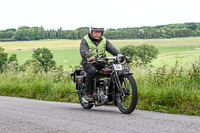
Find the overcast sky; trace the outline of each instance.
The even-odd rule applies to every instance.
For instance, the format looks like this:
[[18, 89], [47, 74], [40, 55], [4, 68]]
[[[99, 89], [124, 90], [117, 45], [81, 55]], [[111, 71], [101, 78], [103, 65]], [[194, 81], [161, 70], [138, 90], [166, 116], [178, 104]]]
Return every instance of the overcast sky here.
[[46, 29], [54, 28], [55, 29], [61, 27], [64, 29], [75, 29], [79, 27], [89, 27], [93, 21], [101, 21], [106, 28], [120, 28], [129, 27], [152, 26], [166, 24], [176, 23], [193, 22], [200, 22], [200, 0], [0, 0], [0, 30], [11, 28], [17, 28], [20, 26], [42, 26]]

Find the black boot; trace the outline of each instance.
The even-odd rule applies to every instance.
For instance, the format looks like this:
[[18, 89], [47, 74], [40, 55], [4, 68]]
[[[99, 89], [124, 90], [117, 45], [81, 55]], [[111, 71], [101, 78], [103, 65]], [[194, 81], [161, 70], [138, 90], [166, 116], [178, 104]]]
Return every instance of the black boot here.
[[94, 97], [93, 96], [89, 94], [90, 95], [86, 95], [86, 99], [89, 103], [90, 102], [94, 101]]

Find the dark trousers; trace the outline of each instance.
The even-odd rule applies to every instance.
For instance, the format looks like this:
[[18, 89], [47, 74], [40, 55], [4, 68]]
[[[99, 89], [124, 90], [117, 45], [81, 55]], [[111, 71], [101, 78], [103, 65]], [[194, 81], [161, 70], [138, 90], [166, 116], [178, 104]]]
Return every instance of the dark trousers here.
[[94, 88], [94, 80], [93, 80], [95, 76], [96, 72], [96, 70], [95, 66], [94, 66], [91, 64], [84, 64], [83, 67], [87, 74], [86, 81], [86, 94], [89, 95], [93, 94]]

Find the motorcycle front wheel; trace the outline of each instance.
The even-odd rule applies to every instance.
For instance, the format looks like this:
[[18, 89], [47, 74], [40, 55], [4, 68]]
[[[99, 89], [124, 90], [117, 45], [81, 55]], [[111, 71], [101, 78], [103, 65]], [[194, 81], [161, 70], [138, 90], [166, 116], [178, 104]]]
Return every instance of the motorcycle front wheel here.
[[120, 111], [125, 114], [129, 114], [133, 112], [137, 104], [138, 97], [137, 86], [135, 81], [132, 75], [124, 75], [120, 77], [121, 85], [122, 85], [122, 89], [123, 93], [119, 92], [117, 95], [117, 105]]
[[75, 84], [77, 85], [77, 89], [80, 91], [78, 93], [79, 101], [81, 105], [84, 109], [91, 109], [93, 106], [93, 104], [86, 103], [88, 102], [85, 100], [86, 93], [85, 95], [84, 86], [83, 84]]

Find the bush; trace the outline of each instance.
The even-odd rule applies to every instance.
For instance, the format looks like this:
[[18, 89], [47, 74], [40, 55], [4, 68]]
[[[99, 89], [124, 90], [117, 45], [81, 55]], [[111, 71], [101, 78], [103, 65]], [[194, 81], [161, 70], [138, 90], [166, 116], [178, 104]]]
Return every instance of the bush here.
[[25, 70], [30, 69], [34, 72], [32, 73], [39, 73], [37, 72], [42, 71], [42, 65], [37, 59], [33, 58], [33, 59], [26, 60], [26, 62], [18, 68], [20, 69], [18, 70], [23, 71], [27, 71]]
[[142, 64], [146, 64], [150, 63], [152, 59], [156, 58], [156, 56], [157, 56], [159, 52], [158, 49], [151, 45], [145, 44], [141, 44], [143, 45], [135, 46], [129, 45], [125, 46], [120, 49], [121, 53], [125, 55], [130, 57], [132, 59], [137, 61], [141, 61]]
[[46, 72], [51, 68], [55, 67], [56, 66], [56, 62], [53, 60], [51, 59], [53, 59], [53, 55], [50, 51], [49, 49], [45, 48], [39, 48], [35, 50], [34, 51], [34, 52], [32, 56], [34, 58], [38, 60], [39, 61]]
[[135, 47], [136, 49], [136, 47], [132, 45], [129, 45], [122, 47], [120, 50], [121, 53], [127, 56], [129, 56], [132, 60], [135, 54], [136, 55]]
[[11, 63], [15, 61], [16, 62], [17, 62], [17, 58], [16, 54], [12, 54], [8, 60], [8, 63]]
[[135, 51], [137, 56], [141, 59], [144, 64], [151, 63], [151, 60], [155, 58], [157, 57], [155, 56], [157, 56], [159, 52], [158, 49], [151, 45], [146, 44], [142, 44], [142, 45], [137, 46], [135, 50], [137, 51]]
[[4, 49], [0, 47], [0, 73], [2, 73], [6, 66], [7, 62], [7, 53], [4, 53]]
[[0, 38], [0, 42], [4, 42], [15, 41], [15, 39], [13, 38]]
[[7, 64], [7, 66], [5, 70], [8, 71], [18, 71], [18, 66], [19, 68], [16, 54], [12, 54], [9, 58]]

